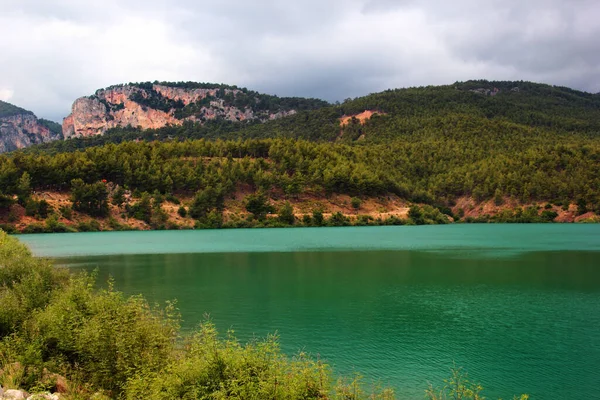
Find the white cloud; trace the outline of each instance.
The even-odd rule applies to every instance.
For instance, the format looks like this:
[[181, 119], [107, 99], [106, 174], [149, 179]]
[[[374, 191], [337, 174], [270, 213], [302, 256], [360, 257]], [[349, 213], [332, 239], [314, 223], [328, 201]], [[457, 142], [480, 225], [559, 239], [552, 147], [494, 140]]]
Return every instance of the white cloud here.
[[9, 89], [0, 89], [0, 100], [8, 102], [12, 97], [14, 93], [14, 91]]
[[122, 82], [153, 80], [192, 80], [231, 83], [281, 95], [298, 95], [340, 100], [393, 87], [448, 83], [469, 79], [525, 79], [565, 85], [592, 91], [600, 90], [600, 27], [596, 22], [600, 9], [600, 3], [593, 0], [573, 0], [567, 4], [559, 0], [493, 0], [485, 2], [474, 0], [457, 0], [451, 3], [441, 0], [310, 0], [281, 2], [274, 0], [224, 0], [217, 2], [190, 0], [105, 0], [101, 2], [84, 2], [77, 0], [0, 0], [0, 53], [6, 62], [0, 63], [0, 88], [12, 88], [11, 101], [42, 116], [58, 120], [67, 114], [74, 98], [92, 93], [98, 88]]

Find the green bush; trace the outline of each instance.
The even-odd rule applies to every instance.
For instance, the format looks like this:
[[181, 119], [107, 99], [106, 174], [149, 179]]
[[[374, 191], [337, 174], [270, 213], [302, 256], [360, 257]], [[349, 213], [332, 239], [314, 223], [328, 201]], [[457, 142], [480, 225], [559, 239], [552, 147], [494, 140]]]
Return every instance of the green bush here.
[[294, 225], [295, 221], [295, 216], [294, 211], [292, 206], [289, 202], [285, 202], [281, 208], [280, 209], [278, 215], [278, 220], [284, 224], [289, 225]]
[[91, 220], [87, 222], [83, 221], [78, 223], [76, 227], [78, 232], [96, 232], [101, 231], [101, 227], [99, 222], [95, 220]]
[[356, 197], [352, 197], [351, 202], [351, 206], [355, 209], [357, 210], [361, 208], [362, 202], [362, 201], [360, 198]]
[[15, 226], [14, 226], [10, 224], [0, 224], [0, 231], [3, 231], [9, 234], [14, 234], [18, 233], [18, 231]]

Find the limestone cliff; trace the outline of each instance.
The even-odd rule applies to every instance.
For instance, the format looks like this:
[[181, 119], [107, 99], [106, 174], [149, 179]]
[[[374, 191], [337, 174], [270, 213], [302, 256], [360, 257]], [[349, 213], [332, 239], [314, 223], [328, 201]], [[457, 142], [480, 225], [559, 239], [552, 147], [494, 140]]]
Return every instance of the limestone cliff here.
[[49, 121], [39, 120], [33, 113], [5, 102], [0, 101], [0, 153], [27, 147], [33, 144], [49, 142], [50, 141], [59, 139], [63, 136], [50, 124], [56, 124]]
[[77, 99], [72, 106], [72, 113], [63, 120], [63, 134], [65, 138], [89, 136], [101, 134], [112, 128], [129, 126], [144, 129], [155, 129], [170, 125], [180, 125], [187, 121], [198, 123], [204, 123], [209, 120], [221, 119], [231, 121], [265, 121], [293, 114], [299, 109], [314, 109], [327, 105], [325, 101], [297, 98], [281, 98], [231, 86], [190, 82], [164, 83], [157, 82], [120, 85], [98, 90], [94, 95]]

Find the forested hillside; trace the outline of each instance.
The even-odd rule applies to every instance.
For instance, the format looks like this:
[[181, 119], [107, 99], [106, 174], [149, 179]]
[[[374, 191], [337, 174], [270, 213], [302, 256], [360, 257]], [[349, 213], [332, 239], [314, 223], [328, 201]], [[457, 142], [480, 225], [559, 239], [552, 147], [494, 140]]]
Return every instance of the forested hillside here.
[[21, 108], [9, 103], [0, 100], [0, 118], [7, 117], [15, 115], [24, 114], [33, 114], [32, 112]]
[[[251, 123], [240, 124], [219, 120], [202, 125], [187, 124], [155, 130], [113, 130], [103, 136], [52, 143], [0, 158], [0, 183], [8, 209], [26, 175], [32, 190], [67, 193], [90, 184], [89, 190], [102, 192], [103, 202], [118, 187], [133, 195], [112, 214], [135, 215], [135, 206], [143, 200], [150, 206], [152, 195], [177, 197], [184, 202], [186, 218], [202, 221], [210, 214], [221, 221], [239, 213], [262, 217], [270, 213], [280, 214], [285, 204], [288, 224], [293, 224], [314, 211], [348, 214], [360, 214], [361, 202], [372, 205], [362, 223], [385, 223], [383, 216], [404, 217], [408, 223], [436, 223], [461, 220], [528, 222], [590, 220], [600, 211], [600, 96], [567, 89], [523, 82], [496, 82], [472, 81], [448, 86], [391, 90], [261, 124]], [[326, 202], [339, 195], [347, 196], [358, 207], [334, 208]], [[264, 208], [254, 214], [252, 196], [257, 196]], [[71, 196], [73, 207], [94, 214], [98, 205], [87, 211]], [[427, 217], [420, 217], [413, 205], [426, 208]], [[27, 207], [25, 196], [21, 198], [22, 207]]]

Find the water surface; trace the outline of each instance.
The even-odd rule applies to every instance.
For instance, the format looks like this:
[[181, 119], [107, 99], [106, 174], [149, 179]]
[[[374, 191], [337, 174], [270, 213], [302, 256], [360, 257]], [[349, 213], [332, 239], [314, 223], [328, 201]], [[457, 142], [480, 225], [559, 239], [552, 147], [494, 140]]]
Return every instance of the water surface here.
[[600, 380], [600, 225], [453, 225], [449, 226], [238, 230], [168, 232], [125, 232], [31, 235], [19, 236], [39, 255], [54, 257], [77, 271], [98, 268], [101, 283], [112, 274], [119, 289], [131, 294], [143, 293], [152, 303], [177, 298], [186, 329], [192, 329], [207, 312], [221, 330], [233, 328], [242, 340], [279, 331], [283, 350], [290, 354], [301, 350], [320, 355], [342, 373], [360, 372], [395, 388], [400, 398], [422, 398], [428, 381], [441, 382], [453, 362], [466, 368], [473, 377], [485, 384], [487, 396], [510, 398], [518, 392], [529, 392], [533, 399], [599, 398], [595, 386]]

